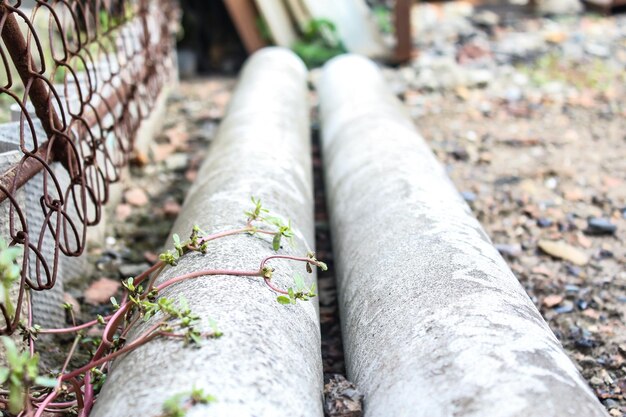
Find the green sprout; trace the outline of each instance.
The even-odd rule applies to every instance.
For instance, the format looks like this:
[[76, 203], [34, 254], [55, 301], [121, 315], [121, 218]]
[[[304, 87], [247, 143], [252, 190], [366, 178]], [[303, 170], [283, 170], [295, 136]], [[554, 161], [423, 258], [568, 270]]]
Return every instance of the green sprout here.
[[9, 393], [8, 404], [9, 411], [14, 414], [20, 413], [25, 407], [27, 399], [27, 393], [30, 387], [34, 386], [51, 387], [55, 387], [57, 382], [56, 379], [42, 376], [38, 373], [39, 357], [38, 353], [31, 357], [28, 352], [19, 352], [13, 340], [6, 336], [1, 337], [4, 345], [7, 363], [7, 367], [0, 367], [0, 384], [3, 385], [7, 384]]
[[292, 286], [288, 288], [288, 294], [279, 296], [277, 298], [278, 303], [285, 305], [292, 304], [296, 305], [297, 300], [306, 301], [316, 296], [315, 289], [316, 291], [316, 286], [314, 283], [309, 287], [306, 286], [304, 279], [301, 275], [297, 274], [294, 277], [295, 290]]
[[200, 388], [193, 387], [190, 391], [176, 394], [170, 397], [163, 403], [162, 410], [163, 412], [160, 417], [184, 417], [190, 408], [197, 404], [209, 404], [216, 401], [215, 397], [206, 393]]

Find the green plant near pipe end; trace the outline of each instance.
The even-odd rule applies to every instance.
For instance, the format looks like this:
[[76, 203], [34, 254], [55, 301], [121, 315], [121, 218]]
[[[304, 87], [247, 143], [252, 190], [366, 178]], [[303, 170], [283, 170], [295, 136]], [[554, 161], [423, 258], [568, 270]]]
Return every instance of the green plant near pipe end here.
[[339, 37], [335, 24], [331, 21], [327, 19], [312, 19], [306, 26], [302, 34], [302, 39], [297, 41], [292, 45], [292, 49], [304, 62], [308, 68], [312, 68], [320, 66], [335, 56], [345, 53], [346, 49]]

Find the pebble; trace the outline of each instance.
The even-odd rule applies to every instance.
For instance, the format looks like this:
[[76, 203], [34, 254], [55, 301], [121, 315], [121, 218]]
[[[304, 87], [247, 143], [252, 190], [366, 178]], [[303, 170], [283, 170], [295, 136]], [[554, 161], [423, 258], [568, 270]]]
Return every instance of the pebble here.
[[553, 294], [546, 296], [543, 300], [542, 304], [548, 308], [551, 308], [556, 306], [560, 304], [564, 299], [564, 297], [560, 295], [556, 294]]
[[537, 225], [541, 228], [546, 228], [550, 227], [554, 224], [552, 220], [547, 218], [540, 218], [538, 219], [537, 220]]
[[188, 163], [188, 155], [185, 153], [175, 153], [170, 156], [165, 160], [165, 164], [168, 170], [173, 171], [182, 171], [187, 167]]
[[496, 249], [500, 252], [500, 254], [506, 257], [514, 258], [519, 256], [522, 252], [522, 248], [520, 244], [495, 244]]
[[470, 203], [474, 202], [477, 198], [476, 194], [470, 191], [464, 191], [460, 193], [462, 194], [461, 195], [466, 202]]
[[592, 384], [590, 385], [598, 386], [603, 384], [603, 380], [600, 378], [596, 376], [594, 376], [588, 381]]
[[581, 266], [587, 264], [589, 259], [585, 253], [574, 247], [562, 241], [556, 241], [540, 240], [538, 243], [538, 247], [544, 252], [556, 258], [563, 259], [577, 265]]
[[570, 301], [569, 300], [565, 300], [561, 305], [555, 308], [554, 309], [555, 312], [559, 314], [565, 314], [570, 313], [575, 310], [574, 309], [574, 304]]
[[584, 233], [590, 235], [612, 235], [617, 231], [617, 226], [612, 223], [607, 218], [589, 217], [587, 223], [588, 221], [588, 226]]
[[581, 275], [582, 271], [580, 267], [570, 265], [566, 265], [566, 270], [569, 275], [573, 276], [578, 277]]
[[124, 197], [127, 203], [133, 206], [139, 207], [147, 204], [149, 200], [147, 194], [142, 188], [135, 187], [128, 190], [124, 193]]
[[336, 374], [332, 376], [328, 382], [324, 385], [324, 407], [325, 415], [331, 417], [362, 417], [362, 406], [363, 396], [358, 390], [354, 384], [341, 375]]
[[118, 281], [107, 278], [100, 278], [92, 283], [85, 291], [84, 294], [85, 302], [92, 304], [97, 304], [108, 303], [110, 298], [116, 294], [120, 287], [120, 282]]
[[148, 263], [141, 263], [139, 264], [124, 264], [119, 267], [119, 272], [122, 278], [134, 277], [140, 274], [151, 267]]

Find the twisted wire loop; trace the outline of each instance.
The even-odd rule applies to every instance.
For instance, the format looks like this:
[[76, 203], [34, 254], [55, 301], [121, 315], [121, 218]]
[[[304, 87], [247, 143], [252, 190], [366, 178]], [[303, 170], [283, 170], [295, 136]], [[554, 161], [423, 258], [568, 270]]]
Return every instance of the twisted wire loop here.
[[[60, 259], [81, 256], [85, 246], [87, 228], [100, 222], [102, 206], [109, 200], [109, 185], [119, 180], [121, 171], [128, 161], [136, 132], [142, 120], [149, 115], [164, 84], [171, 80], [174, 65], [172, 36], [178, 21], [178, 10], [175, 0], [37, 0], [29, 7], [20, 0], [0, 0], [0, 130], [0, 152], [18, 152], [18, 161], [0, 169], [0, 231], [4, 240], [23, 249], [20, 281], [13, 314], [0, 298], [0, 334], [10, 334], [18, 328], [25, 288], [40, 291], [51, 289], [57, 280]], [[37, 214], [43, 221], [32, 221], [33, 213], [24, 207], [27, 199], [36, 202]], [[14, 122], [8, 123], [9, 107]]]

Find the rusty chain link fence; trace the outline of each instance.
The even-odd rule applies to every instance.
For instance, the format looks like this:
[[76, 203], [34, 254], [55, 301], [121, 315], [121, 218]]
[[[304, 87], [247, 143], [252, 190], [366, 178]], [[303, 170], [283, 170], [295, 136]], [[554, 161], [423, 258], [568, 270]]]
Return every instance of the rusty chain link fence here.
[[27, 287], [36, 292], [52, 289], [55, 285], [64, 259], [81, 256], [85, 248], [87, 228], [98, 223], [102, 214], [102, 207], [110, 197], [110, 184], [117, 182], [133, 148], [134, 136], [142, 120], [149, 115], [164, 84], [171, 80], [175, 64], [173, 36], [178, 20], [178, 9], [175, 0], [37, 0], [32, 2], [0, 0], [0, 156], [0, 237], [8, 243], [23, 250], [19, 291], [15, 295], [14, 315], [0, 299], [3, 322], [0, 334], [11, 334], [18, 326]]

